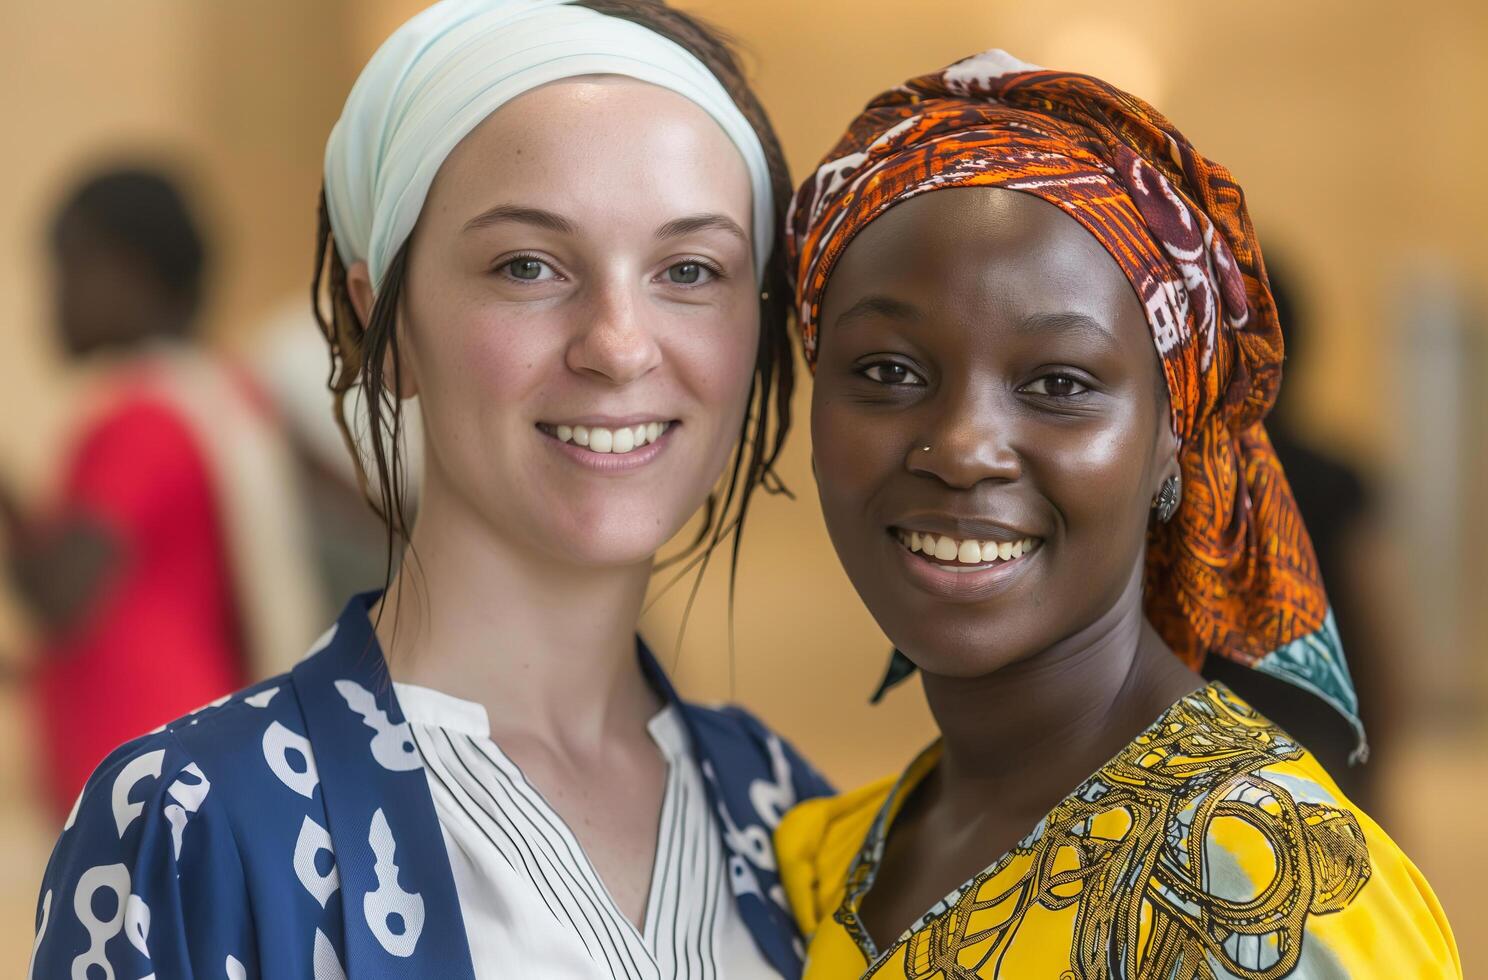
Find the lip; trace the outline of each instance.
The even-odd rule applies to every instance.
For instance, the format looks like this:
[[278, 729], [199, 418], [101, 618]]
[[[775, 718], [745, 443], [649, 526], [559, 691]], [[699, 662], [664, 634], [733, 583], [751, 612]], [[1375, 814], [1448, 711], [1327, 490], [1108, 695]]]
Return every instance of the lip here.
[[554, 427], [561, 425], [572, 427], [578, 426], [607, 428], [612, 429], [630, 427], [640, 424], [661, 423], [668, 423], [675, 426], [681, 423], [676, 419], [652, 414], [632, 414], [634, 415], [617, 416], [595, 415], [572, 418], [539, 420], [538, 425]]
[[[540, 436], [553, 450], [574, 463], [590, 471], [602, 474], [622, 474], [634, 471], [650, 464], [667, 450], [674, 434], [682, 426], [680, 422], [672, 421], [669, 427], [655, 442], [623, 454], [597, 453], [571, 443], [565, 443], [542, 429], [535, 427]], [[581, 421], [573, 424], [607, 427], [621, 427], [628, 424], [624, 421], [604, 422], [591, 422]], [[629, 425], [642, 424], [652, 421], [667, 421], [653, 417], [647, 418], [637, 416]]]
[[1028, 538], [1042, 539], [1043, 535], [1019, 528], [1010, 524], [982, 518], [962, 516], [937, 512], [921, 512], [897, 520], [890, 525], [891, 534], [895, 529], [947, 536], [960, 540], [973, 539], [1011, 543]]
[[[973, 603], [982, 601], [1012, 588], [1043, 552], [1045, 545], [1040, 537], [1038, 547], [1022, 556], [982, 567], [941, 564], [911, 552], [901, 544], [892, 528], [885, 536], [888, 545], [895, 553], [910, 582], [919, 589], [939, 599], [957, 602]], [[984, 533], [992, 526], [984, 523], [972, 526], [976, 533], [963, 535], [970, 538]], [[953, 531], [929, 528], [932, 532], [956, 536]], [[1038, 536], [1022, 534], [1018, 538]], [[989, 536], [983, 539], [1003, 540]]]

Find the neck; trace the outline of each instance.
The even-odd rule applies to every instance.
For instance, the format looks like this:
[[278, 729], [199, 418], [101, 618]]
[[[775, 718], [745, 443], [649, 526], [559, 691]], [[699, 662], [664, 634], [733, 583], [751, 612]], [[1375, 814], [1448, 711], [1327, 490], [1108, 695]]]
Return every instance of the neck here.
[[650, 575], [650, 560], [629, 566], [597, 568], [572, 565], [519, 548], [474, 515], [437, 480], [429, 480], [424, 493], [410, 551], [373, 618], [393, 680], [429, 687], [485, 706], [494, 730], [520, 731], [542, 741], [586, 748], [599, 744], [618, 727], [632, 728], [655, 712], [660, 704], [635, 661], [635, 632]]
[[1146, 621], [1141, 610], [1142, 569], [1140, 562], [1117, 603], [1094, 623], [1044, 651], [979, 678], [953, 678], [927, 674], [923, 679], [927, 700], [943, 736], [943, 754], [937, 777], [941, 803], [969, 818], [984, 810], [990, 793], [1001, 809], [1036, 820], [1113, 756], [1175, 701], [1203, 683], [1172, 654]]

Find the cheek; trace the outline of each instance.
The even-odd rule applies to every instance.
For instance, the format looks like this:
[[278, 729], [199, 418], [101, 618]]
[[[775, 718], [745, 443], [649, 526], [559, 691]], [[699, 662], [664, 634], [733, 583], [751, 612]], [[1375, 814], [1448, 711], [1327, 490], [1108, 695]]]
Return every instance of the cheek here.
[[760, 327], [756, 311], [746, 303], [734, 303], [729, 308], [701, 316], [681, 317], [666, 326], [665, 356], [673, 373], [707, 415], [721, 427], [737, 427], [741, 424], [760, 343]]
[[1139, 437], [1138, 426], [1131, 420], [1123, 420], [1092, 431], [1071, 431], [1045, 437], [1041, 481], [1065, 519], [1071, 546], [1094, 552], [1093, 558], [1102, 561], [1117, 557], [1124, 566], [1127, 546], [1138, 546], [1145, 534], [1145, 495], [1150, 447]]
[[819, 494], [829, 527], [843, 528], [864, 518], [867, 506], [875, 488], [891, 477], [902, 454], [897, 445], [892, 422], [866, 417], [841, 400], [834, 398], [827, 386], [819, 385], [814, 391], [811, 418], [812, 455]]
[[451, 307], [420, 310], [414, 325], [405, 334], [410, 343], [410, 366], [414, 373], [421, 404], [436, 430], [482, 438], [494, 419], [529, 422], [510, 410], [527, 400], [556, 363], [561, 366], [561, 349], [556, 344], [561, 332], [549, 329], [531, 315], [513, 316], [492, 308]]

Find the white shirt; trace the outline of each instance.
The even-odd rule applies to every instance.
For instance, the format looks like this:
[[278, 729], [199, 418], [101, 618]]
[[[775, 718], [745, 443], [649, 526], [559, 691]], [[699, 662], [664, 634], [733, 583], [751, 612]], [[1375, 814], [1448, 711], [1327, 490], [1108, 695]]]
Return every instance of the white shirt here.
[[781, 980], [758, 949], [741, 918], [729, 884], [724, 848], [677, 708], [667, 705], [647, 726], [668, 764], [655, 858], [642, 931], [621, 913], [567, 825], [492, 740], [484, 706], [419, 686], [397, 683], [394, 690], [421, 756], [448, 853], [477, 980], [516, 978], [625, 978], [629, 980]]

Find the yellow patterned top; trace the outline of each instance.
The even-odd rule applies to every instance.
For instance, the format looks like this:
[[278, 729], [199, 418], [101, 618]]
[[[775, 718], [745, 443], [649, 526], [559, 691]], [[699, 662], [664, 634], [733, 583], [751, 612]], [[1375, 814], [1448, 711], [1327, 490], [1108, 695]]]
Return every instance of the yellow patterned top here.
[[862, 899], [872, 886], [888, 829], [907, 796], [939, 760], [939, 743], [924, 751], [898, 779], [886, 779], [843, 796], [808, 801], [789, 813], [776, 832], [784, 885], [809, 944], [805, 980], [839, 980], [858, 976], [880, 980], [980, 980], [993, 977], [1050, 980], [1178, 980], [1462, 977], [1449, 924], [1425, 879], [1380, 827], [1350, 803], [1312, 756], [1221, 684], [1213, 683], [1179, 701], [1113, 759], [1056, 806], [1017, 846], [935, 906], [880, 952], [856, 916]]

